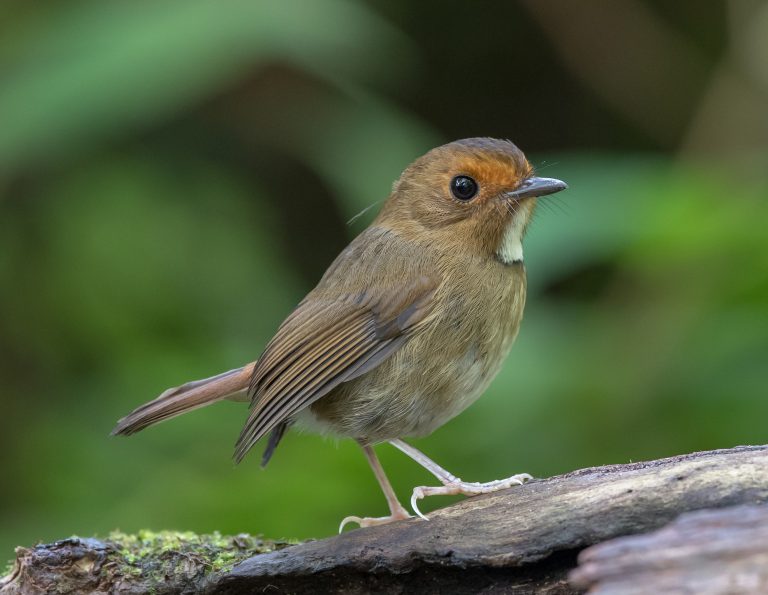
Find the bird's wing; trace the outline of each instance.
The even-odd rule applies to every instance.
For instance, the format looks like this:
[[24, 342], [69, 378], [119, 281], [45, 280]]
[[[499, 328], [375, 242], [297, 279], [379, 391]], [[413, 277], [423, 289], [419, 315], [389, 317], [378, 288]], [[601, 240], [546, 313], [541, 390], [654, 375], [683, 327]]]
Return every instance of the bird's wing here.
[[283, 421], [328, 393], [341, 383], [354, 379], [377, 366], [401, 347], [416, 327], [428, 314], [438, 282], [426, 277], [419, 277], [392, 290], [380, 291], [375, 288], [330, 299], [307, 297], [281, 326], [257, 363], [250, 382], [251, 409], [249, 417], [236, 445], [235, 460], [239, 462], [260, 438]]

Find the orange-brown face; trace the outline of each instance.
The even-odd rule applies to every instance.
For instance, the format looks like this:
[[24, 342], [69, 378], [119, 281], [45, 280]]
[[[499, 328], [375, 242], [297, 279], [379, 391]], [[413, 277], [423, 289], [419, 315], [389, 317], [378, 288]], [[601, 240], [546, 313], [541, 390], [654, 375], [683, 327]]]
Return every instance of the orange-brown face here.
[[423, 233], [451, 244], [460, 243], [484, 256], [493, 256], [506, 263], [522, 260], [522, 253], [519, 245], [535, 205], [536, 197], [566, 188], [561, 181], [533, 177], [533, 169], [521, 151], [512, 142], [487, 138], [475, 138], [457, 141], [434, 149], [410, 165], [395, 184], [393, 191], [380, 216], [380, 220], [390, 220], [405, 231], [421, 228]]

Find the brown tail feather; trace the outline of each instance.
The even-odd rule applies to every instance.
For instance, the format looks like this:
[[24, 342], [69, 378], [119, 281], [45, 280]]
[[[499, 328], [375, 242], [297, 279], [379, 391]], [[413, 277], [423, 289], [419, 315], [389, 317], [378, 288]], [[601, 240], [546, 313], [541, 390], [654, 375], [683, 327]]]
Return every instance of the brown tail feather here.
[[245, 366], [206, 379], [189, 382], [179, 387], [168, 389], [155, 399], [139, 407], [125, 417], [119, 420], [111, 435], [131, 435], [149, 426], [193, 410], [227, 398], [232, 398], [247, 389], [255, 362]]

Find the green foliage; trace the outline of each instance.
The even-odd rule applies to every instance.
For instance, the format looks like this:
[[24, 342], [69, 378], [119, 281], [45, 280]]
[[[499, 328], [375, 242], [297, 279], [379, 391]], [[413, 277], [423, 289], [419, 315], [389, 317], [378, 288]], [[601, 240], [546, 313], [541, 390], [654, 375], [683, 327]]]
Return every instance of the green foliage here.
[[386, 72], [381, 59], [384, 49], [405, 52], [406, 40], [383, 21], [351, 1], [319, 0], [310, 3], [288, 0], [278, 3], [237, 0], [224, 6], [215, 3], [161, 0], [140, 7], [130, 2], [104, 3], [88, 0], [50, 9], [46, 20], [28, 14], [17, 20], [8, 20], [5, 29], [11, 40], [5, 44], [6, 55], [14, 60], [14, 67], [0, 92], [0, 155], [4, 164], [13, 166], [42, 155], [61, 155], [86, 142], [93, 142], [160, 119], [222, 87], [227, 87], [254, 67], [268, 61], [288, 62], [341, 86], [353, 75], [366, 77]]

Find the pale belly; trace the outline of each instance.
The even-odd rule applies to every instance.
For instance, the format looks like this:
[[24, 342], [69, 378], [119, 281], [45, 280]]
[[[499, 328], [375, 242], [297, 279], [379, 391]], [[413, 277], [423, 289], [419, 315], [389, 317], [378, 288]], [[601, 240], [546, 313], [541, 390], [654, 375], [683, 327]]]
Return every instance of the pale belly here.
[[322, 408], [310, 407], [300, 412], [294, 419], [298, 426], [313, 432], [351, 437], [372, 443], [409, 436], [419, 437], [429, 434], [463, 411], [480, 397], [500, 369], [504, 357], [496, 357], [494, 361], [476, 359], [475, 349], [470, 349], [465, 356], [452, 364], [447, 364], [440, 370], [429, 370], [441, 379], [437, 382], [425, 377], [425, 371], [415, 369], [409, 373], [401, 374], [400, 381], [395, 384], [364, 381], [348, 383], [346, 387], [323, 398]]

